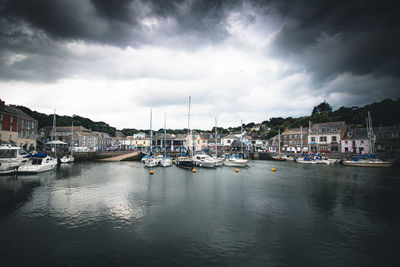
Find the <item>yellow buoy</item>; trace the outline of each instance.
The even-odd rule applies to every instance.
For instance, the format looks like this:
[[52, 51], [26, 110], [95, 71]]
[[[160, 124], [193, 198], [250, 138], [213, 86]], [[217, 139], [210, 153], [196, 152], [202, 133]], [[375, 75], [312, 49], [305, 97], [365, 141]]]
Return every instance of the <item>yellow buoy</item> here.
[[194, 168], [193, 170], [192, 168], [192, 172], [195, 173], [198, 171]]
[[239, 172], [239, 168], [238, 170], [237, 168], [233, 171], [238, 172]]
[[154, 171], [152, 170], [149, 171], [150, 174], [154, 174]]
[[271, 171], [274, 172], [277, 170], [274, 168], [272, 168]]

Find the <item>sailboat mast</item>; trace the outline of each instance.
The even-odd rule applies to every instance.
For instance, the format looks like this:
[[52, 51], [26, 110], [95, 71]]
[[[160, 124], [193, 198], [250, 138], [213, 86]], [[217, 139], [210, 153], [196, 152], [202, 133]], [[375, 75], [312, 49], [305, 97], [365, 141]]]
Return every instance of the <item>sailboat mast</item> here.
[[166, 159], [166, 113], [163, 115], [165, 115], [164, 118], [165, 116], [164, 121], [164, 159]]
[[281, 153], [280, 152], [280, 130], [278, 127], [278, 143], [279, 155], [279, 157]]
[[152, 156], [152, 108], [150, 111], [150, 156]]
[[217, 119], [215, 116], [215, 138], [216, 152], [216, 157], [218, 157], [218, 150], [217, 135]]
[[190, 108], [191, 100], [191, 96], [189, 96], [189, 104], [188, 121], [188, 134], [190, 139], [188, 141], [190, 145], [190, 155], [193, 156], [193, 147], [192, 132], [190, 128]]
[[[53, 135], [52, 139], [54, 143], [55, 140], [56, 130], [56, 109], [54, 109], [53, 120]], [[54, 154], [56, 157], [56, 153], [57, 151], [56, 150], [57, 148], [55, 144], [53, 144], [54, 146]]]
[[303, 152], [303, 139], [302, 130], [302, 126], [300, 126], [301, 134], [301, 145], [300, 143], [301, 147], [301, 152]]
[[72, 121], [71, 136], [71, 157], [73, 154], [73, 141], [74, 127], [74, 123], [73, 118], [72, 116]]
[[243, 156], [243, 122], [241, 119], [241, 153]]

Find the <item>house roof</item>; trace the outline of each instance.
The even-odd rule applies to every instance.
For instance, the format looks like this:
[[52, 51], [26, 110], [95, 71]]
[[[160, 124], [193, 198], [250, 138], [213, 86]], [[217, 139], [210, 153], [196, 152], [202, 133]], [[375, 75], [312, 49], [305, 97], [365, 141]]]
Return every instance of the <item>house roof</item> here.
[[5, 105], [2, 108], [1, 106], [1, 111], [6, 112], [4, 113], [9, 113], [11, 115], [24, 119], [36, 122], [38, 121], [36, 120], [21, 110], [17, 108], [11, 106]]
[[361, 128], [354, 127], [350, 127], [348, 128], [347, 128], [345, 136], [344, 135], [343, 140], [363, 140], [368, 139], [367, 130], [365, 127]]

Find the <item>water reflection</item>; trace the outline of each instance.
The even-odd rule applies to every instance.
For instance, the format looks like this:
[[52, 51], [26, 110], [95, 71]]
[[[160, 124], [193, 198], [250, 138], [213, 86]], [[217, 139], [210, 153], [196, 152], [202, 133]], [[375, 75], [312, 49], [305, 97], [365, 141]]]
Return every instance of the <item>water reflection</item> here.
[[[29, 177], [9, 177], [0, 179], [0, 233], [2, 240], [0, 255], [5, 265], [63, 265], [67, 262], [75, 266], [110, 265], [168, 265], [175, 266], [244, 265], [248, 266], [283, 265], [302, 265], [333, 266], [377, 264], [376, 257], [391, 262], [396, 259], [394, 242], [399, 235], [400, 211], [397, 204], [400, 200], [400, 181], [393, 170], [371, 170], [347, 168], [336, 166], [309, 166], [288, 162], [261, 162], [254, 162], [252, 167], [236, 173], [231, 168], [199, 169], [196, 174], [175, 167], [155, 169], [155, 175], [150, 175], [141, 163], [130, 162], [116, 163], [77, 163], [61, 166], [55, 172]], [[29, 251], [26, 257], [19, 257], [19, 251]], [[272, 173], [271, 166], [279, 170]], [[32, 241], [39, 245], [31, 247]]]

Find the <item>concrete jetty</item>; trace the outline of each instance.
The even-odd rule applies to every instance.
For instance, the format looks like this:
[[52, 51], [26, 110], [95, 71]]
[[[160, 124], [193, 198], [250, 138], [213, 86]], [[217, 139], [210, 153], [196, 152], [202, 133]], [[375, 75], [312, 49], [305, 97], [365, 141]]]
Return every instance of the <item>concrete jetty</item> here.
[[130, 152], [132, 153], [128, 153], [111, 157], [107, 158], [104, 158], [100, 160], [103, 161], [108, 161], [113, 162], [122, 161], [130, 158], [137, 157], [138, 157], [140, 153], [138, 152]]

